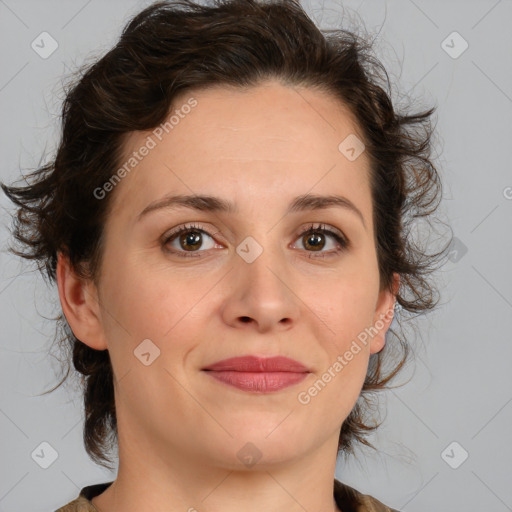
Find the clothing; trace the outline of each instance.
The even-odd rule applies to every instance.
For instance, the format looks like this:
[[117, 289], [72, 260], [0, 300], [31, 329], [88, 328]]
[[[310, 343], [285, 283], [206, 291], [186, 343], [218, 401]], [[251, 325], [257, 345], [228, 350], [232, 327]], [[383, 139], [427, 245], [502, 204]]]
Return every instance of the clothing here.
[[[342, 512], [399, 512], [394, 509], [389, 508], [376, 499], [368, 495], [364, 495], [351, 487], [334, 479], [334, 496], [337, 504]], [[87, 486], [82, 488], [77, 498], [66, 505], [54, 512], [98, 512], [90, 500], [107, 489], [113, 482], [108, 482]]]

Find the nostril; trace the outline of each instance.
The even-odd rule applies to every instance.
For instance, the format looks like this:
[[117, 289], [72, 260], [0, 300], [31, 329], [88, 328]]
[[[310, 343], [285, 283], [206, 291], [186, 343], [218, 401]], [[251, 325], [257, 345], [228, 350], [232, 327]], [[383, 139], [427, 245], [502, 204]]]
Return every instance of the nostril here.
[[249, 322], [252, 320], [248, 317], [244, 316], [245, 317], [241, 317], [241, 320], [245, 323]]

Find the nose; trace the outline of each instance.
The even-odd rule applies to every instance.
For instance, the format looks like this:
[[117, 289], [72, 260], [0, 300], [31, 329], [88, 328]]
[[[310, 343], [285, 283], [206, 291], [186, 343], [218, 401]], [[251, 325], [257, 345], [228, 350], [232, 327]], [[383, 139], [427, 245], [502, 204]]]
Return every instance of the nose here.
[[287, 270], [284, 258], [268, 250], [264, 250], [253, 260], [244, 257], [243, 251], [236, 255], [233, 262], [234, 267], [229, 274], [230, 283], [222, 310], [222, 315], [225, 323], [234, 327], [255, 330], [261, 333], [273, 330], [280, 332], [291, 329], [298, 319], [300, 310], [300, 301], [293, 289], [294, 285], [291, 273]]

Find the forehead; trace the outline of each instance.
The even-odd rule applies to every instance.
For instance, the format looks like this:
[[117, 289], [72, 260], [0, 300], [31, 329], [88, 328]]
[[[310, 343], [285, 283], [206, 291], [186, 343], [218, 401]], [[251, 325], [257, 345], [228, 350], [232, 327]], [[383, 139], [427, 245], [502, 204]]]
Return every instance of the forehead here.
[[[179, 110], [191, 96], [197, 101], [197, 106], [181, 122], [181, 131], [177, 125], [173, 130], [177, 137], [184, 136], [179, 141], [187, 151], [195, 147], [195, 142], [186, 127], [193, 126], [193, 131], [201, 141], [201, 148], [210, 153], [222, 151], [225, 158], [233, 157], [258, 159], [270, 152], [274, 161], [282, 153], [287, 161], [291, 157], [290, 150], [296, 151], [301, 160], [308, 159], [308, 148], [314, 145], [320, 151], [337, 155], [340, 135], [359, 131], [354, 118], [349, 109], [329, 93], [309, 88], [287, 86], [271, 81], [258, 86], [243, 89], [218, 86], [185, 94], [174, 101], [173, 111]], [[259, 145], [261, 141], [265, 142], [264, 146]]]
[[286, 192], [294, 196], [305, 193], [313, 188], [315, 192], [332, 191], [333, 187], [347, 194], [360, 195], [362, 189], [367, 187], [368, 161], [364, 153], [352, 162], [340, 152], [340, 143], [350, 136], [362, 137], [361, 131], [350, 111], [337, 99], [330, 94], [316, 89], [292, 87], [273, 82], [269, 82], [256, 87], [237, 89], [218, 86], [184, 93], [175, 99], [166, 123], [146, 132], [132, 132], [125, 140], [125, 151], [127, 158], [151, 140], [151, 149], [117, 187], [118, 205], [127, 204], [122, 199], [131, 198], [128, 203], [142, 209], [146, 203], [168, 192], [193, 193], [208, 193], [242, 200], [241, 194], [248, 200], [269, 195], [273, 191], [281, 195]]

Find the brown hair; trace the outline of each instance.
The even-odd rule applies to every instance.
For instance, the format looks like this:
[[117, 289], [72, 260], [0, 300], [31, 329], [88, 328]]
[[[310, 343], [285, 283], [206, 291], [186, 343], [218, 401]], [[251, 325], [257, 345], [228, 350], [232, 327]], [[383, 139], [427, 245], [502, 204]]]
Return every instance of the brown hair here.
[[[54, 160], [30, 173], [26, 187], [1, 186], [18, 208], [13, 221], [13, 234], [21, 249], [11, 248], [11, 252], [35, 262], [50, 282], [55, 282], [58, 251], [66, 254], [79, 276], [95, 280], [101, 263], [103, 227], [113, 195], [99, 201], [92, 192], [110, 179], [123, 159], [123, 144], [128, 132], [153, 129], [166, 120], [175, 96], [187, 90], [219, 85], [247, 88], [275, 78], [285, 85], [313, 87], [332, 95], [349, 108], [360, 126], [371, 165], [371, 188], [381, 289], [391, 289], [394, 271], [402, 278], [396, 300], [402, 309], [396, 319], [435, 308], [435, 288], [429, 277], [443, 251], [428, 255], [411, 241], [410, 228], [417, 217], [428, 219], [441, 201], [440, 177], [430, 159], [432, 130], [430, 118], [436, 108], [415, 114], [394, 112], [387, 72], [371, 52], [373, 41], [343, 29], [320, 31], [304, 11], [298, 0], [218, 0], [215, 5], [198, 5], [189, 0], [158, 2], [141, 11], [126, 25], [117, 44], [101, 58], [90, 65], [67, 88], [62, 111], [62, 134]], [[96, 463], [108, 467], [109, 436], [117, 437], [113, 376], [108, 350], [96, 351], [75, 338], [62, 312], [55, 320], [62, 334], [60, 341], [67, 354], [67, 373], [55, 389], [69, 376], [71, 356], [75, 369], [82, 375], [85, 415], [84, 442], [87, 453]], [[383, 389], [402, 367], [408, 357], [408, 344], [390, 328], [386, 347], [372, 356], [360, 398], [340, 430], [339, 452], [353, 452], [354, 440], [372, 446], [364, 437], [379, 425], [367, 421], [373, 392]], [[385, 374], [384, 361], [397, 363]]]

